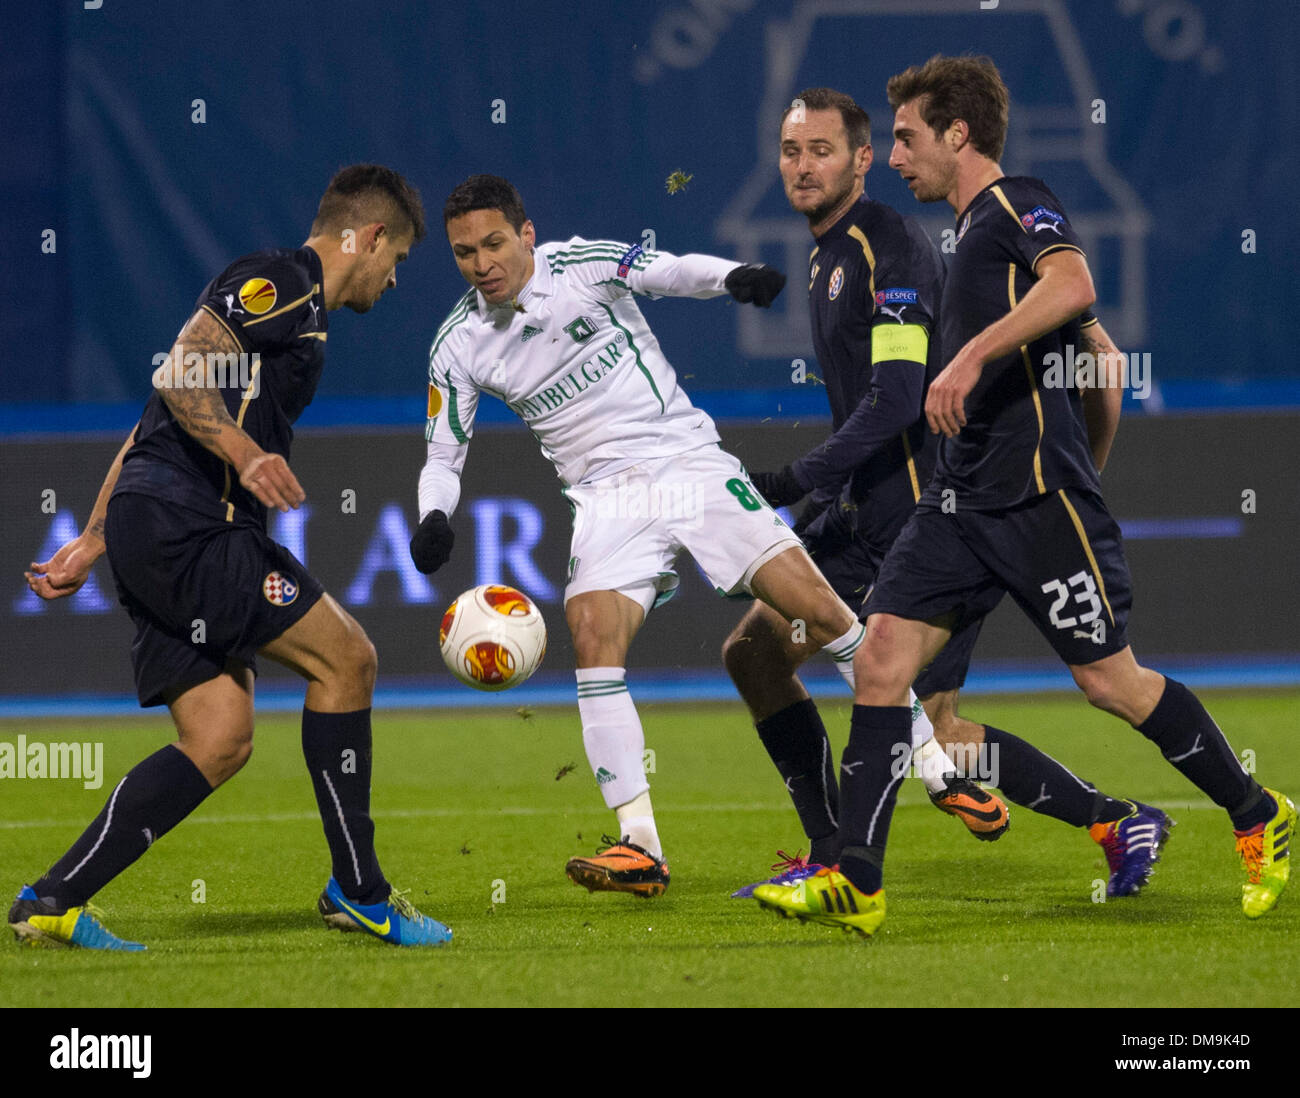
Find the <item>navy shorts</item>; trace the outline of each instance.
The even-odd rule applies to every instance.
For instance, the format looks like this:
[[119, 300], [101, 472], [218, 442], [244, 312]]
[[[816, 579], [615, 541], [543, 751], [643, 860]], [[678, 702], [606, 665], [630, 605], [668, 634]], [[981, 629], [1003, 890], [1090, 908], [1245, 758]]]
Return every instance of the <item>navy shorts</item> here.
[[163, 704], [166, 690], [187, 688], [220, 675], [231, 658], [256, 671], [255, 653], [302, 618], [325, 591], [292, 554], [251, 523], [224, 523], [150, 496], [126, 492], [109, 500], [105, 529], [107, 553], [119, 599], [137, 626], [131, 652], [139, 703], [145, 707]]
[[[811, 557], [839, 597], [864, 621], [869, 612], [866, 602], [882, 562], [882, 555], [854, 532], [849, 518], [836, 501], [812, 522], [802, 535]], [[932, 662], [919, 674], [913, 685], [915, 694], [923, 699], [935, 693], [959, 689], [964, 685], [983, 620], [982, 616], [963, 624]]]
[[865, 610], [928, 622], [951, 615], [955, 635], [972, 620], [983, 619], [1008, 592], [1068, 666], [1088, 664], [1119, 652], [1128, 645], [1126, 630], [1131, 601], [1131, 582], [1119, 528], [1098, 494], [1070, 487], [1001, 511], [944, 513], [928, 506], [913, 513], [881, 566]]

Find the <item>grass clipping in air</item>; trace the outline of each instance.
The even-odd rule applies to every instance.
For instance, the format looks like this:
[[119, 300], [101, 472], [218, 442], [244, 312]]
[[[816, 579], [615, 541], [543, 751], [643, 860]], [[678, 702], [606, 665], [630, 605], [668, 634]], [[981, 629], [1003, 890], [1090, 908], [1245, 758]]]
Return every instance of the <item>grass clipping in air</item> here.
[[675, 170], [667, 177], [666, 184], [666, 188], [669, 195], [675, 194], [680, 191], [684, 191], [693, 178], [693, 174], [687, 174], [680, 170]]

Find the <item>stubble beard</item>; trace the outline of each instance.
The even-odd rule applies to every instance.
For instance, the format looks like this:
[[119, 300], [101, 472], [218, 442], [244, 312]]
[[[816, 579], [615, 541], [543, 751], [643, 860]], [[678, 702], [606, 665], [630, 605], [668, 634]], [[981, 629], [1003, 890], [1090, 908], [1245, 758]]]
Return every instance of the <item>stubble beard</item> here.
[[853, 179], [851, 175], [847, 184], [831, 195], [822, 203], [814, 208], [805, 211], [805, 215], [810, 225], [818, 224], [826, 219], [841, 205], [852, 190]]

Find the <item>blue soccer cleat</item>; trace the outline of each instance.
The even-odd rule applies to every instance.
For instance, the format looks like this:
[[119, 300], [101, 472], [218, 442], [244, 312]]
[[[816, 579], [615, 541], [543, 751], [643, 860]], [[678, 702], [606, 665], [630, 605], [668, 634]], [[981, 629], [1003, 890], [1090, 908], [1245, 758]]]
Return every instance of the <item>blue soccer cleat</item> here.
[[751, 898], [756, 888], [764, 884], [779, 886], [793, 886], [815, 875], [824, 868], [821, 864], [806, 862], [798, 852], [792, 857], [781, 850], [777, 850], [779, 861], [770, 867], [779, 874], [767, 880], [746, 885], [731, 894], [731, 898]]
[[1101, 845], [1105, 853], [1110, 873], [1107, 888], [1107, 897], [1123, 897], [1137, 894], [1151, 876], [1174, 822], [1167, 814], [1156, 808], [1134, 801], [1132, 813], [1120, 820], [1094, 824], [1089, 829], [1090, 836]]
[[102, 911], [89, 904], [61, 910], [41, 901], [31, 886], [23, 885], [9, 913], [8, 921], [19, 942], [33, 946], [74, 947], [99, 950], [128, 951], [145, 951], [145, 945], [120, 939], [107, 930], [99, 921]]
[[331, 878], [318, 900], [318, 910], [328, 927], [344, 931], [364, 931], [393, 944], [404, 946], [437, 946], [450, 942], [453, 936], [451, 929], [439, 922], [418, 912], [402, 892], [393, 887], [387, 900], [367, 905], [359, 904], [345, 897], [335, 879]]

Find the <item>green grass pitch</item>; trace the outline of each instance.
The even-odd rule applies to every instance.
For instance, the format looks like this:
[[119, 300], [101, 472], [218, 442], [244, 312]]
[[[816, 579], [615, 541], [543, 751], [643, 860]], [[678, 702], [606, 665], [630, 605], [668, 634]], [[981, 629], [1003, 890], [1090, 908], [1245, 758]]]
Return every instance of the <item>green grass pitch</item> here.
[[[1187, 1006], [1300, 1005], [1300, 968], [1293, 962], [1300, 923], [1300, 884], [1266, 918], [1250, 923], [1239, 913], [1241, 875], [1228, 822], [1128, 727], [1073, 698], [969, 698], [965, 713], [1022, 734], [1107, 791], [1154, 801], [1178, 821], [1152, 883], [1140, 897], [1096, 904], [1093, 881], [1106, 877], [1104, 858], [1085, 833], [1013, 806], [1011, 830], [996, 844], [976, 843], [957, 821], [930, 808], [917, 781], [905, 783], [893, 825], [886, 879], [890, 915], [873, 941], [777, 918], [727, 893], [764, 875], [776, 849], [800, 846], [798, 822], [741, 706], [644, 705], [641, 710], [654, 766], [652, 793], [674, 880], [664, 897], [651, 901], [579, 890], [562, 875], [566, 858], [594, 850], [613, 823], [586, 768], [576, 710], [378, 713], [375, 724], [374, 808], [379, 853], [386, 872], [421, 908], [455, 928], [450, 948], [410, 952], [323, 928], [313, 907], [330, 869], [292, 714], [261, 718], [250, 765], [97, 898], [111, 930], [150, 945], [145, 954], [115, 955], [0, 945], [0, 1005], [122, 1006], [261, 1005], [557, 1006], [630, 1005]], [[166, 715], [119, 721], [0, 722], [0, 739], [103, 740], [104, 786], [91, 792], [73, 780], [0, 780], [0, 884], [10, 896], [50, 865], [98, 811], [119, 776], [171, 736]], [[1251, 751], [1264, 783], [1300, 794], [1295, 738], [1300, 692], [1204, 693], [1204, 698], [1238, 752]], [[821, 706], [837, 750], [847, 734], [848, 705], [839, 701]]]

